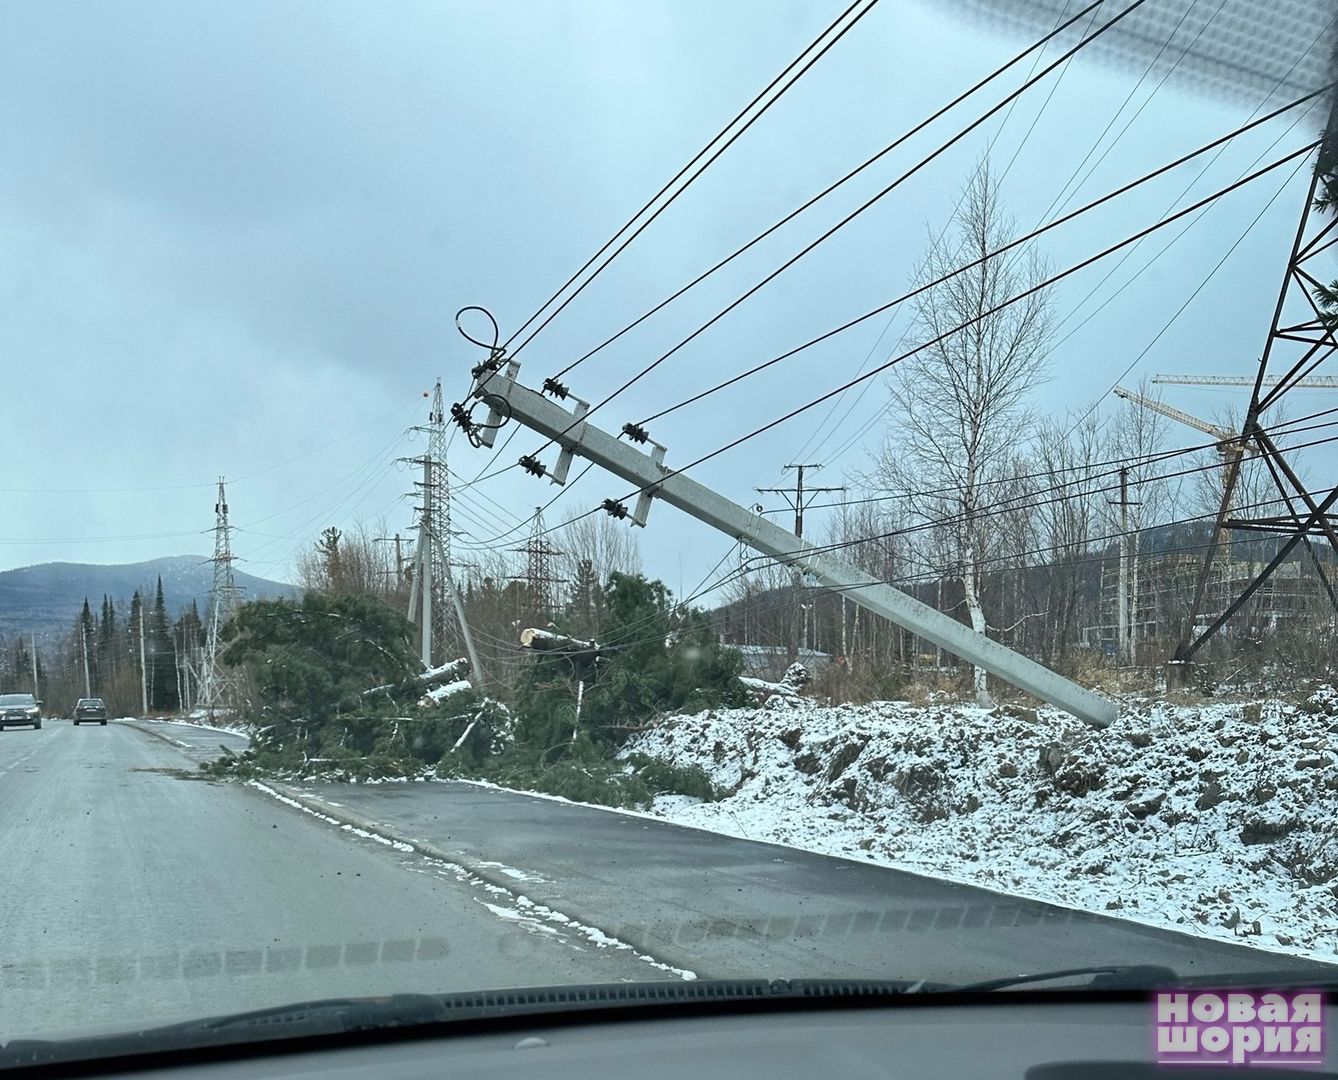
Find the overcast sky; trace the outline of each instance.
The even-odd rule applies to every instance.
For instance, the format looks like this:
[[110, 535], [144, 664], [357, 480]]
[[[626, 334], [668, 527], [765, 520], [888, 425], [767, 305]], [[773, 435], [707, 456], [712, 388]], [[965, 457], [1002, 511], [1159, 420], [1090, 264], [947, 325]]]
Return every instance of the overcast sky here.
[[[290, 579], [295, 555], [327, 524], [411, 530], [410, 472], [395, 459], [420, 451], [425, 391], [440, 376], [449, 402], [462, 397], [479, 353], [455, 333], [453, 313], [467, 303], [489, 307], [507, 335], [846, 5], [812, 0], [554, 0], [502, 3], [234, 2], [80, 3], [33, 0], [0, 7], [0, 569], [53, 560], [111, 563], [210, 550], [215, 477], [228, 476], [237, 554], [249, 573]], [[884, 0], [522, 353], [522, 380], [534, 386], [931, 112], [1026, 44], [925, 4]], [[605, 409], [601, 422], [614, 430], [750, 364], [770, 357], [902, 292], [930, 228], [941, 228], [973, 163], [990, 144], [1020, 230], [1036, 225], [1144, 72], [1078, 57], [1047, 100], [1054, 77], [931, 165]], [[1246, 374], [1258, 355], [1307, 180], [1303, 169], [1284, 191], [1280, 172], [1224, 200], [1142, 273], [1176, 229], [1154, 237], [1081, 309], [1104, 267], [1078, 274], [1054, 295], [1064, 334], [1036, 408], [1052, 415], [1088, 408], [1152, 341], [1233, 243], [1235, 252], [1126, 378], [1173, 370]], [[688, 297], [569, 374], [576, 395], [599, 399], [993, 103], [1021, 77], [972, 100]], [[672, 465], [690, 460], [818, 395], [893, 352], [910, 313], [872, 322], [652, 426]], [[1082, 187], [1073, 207], [1237, 126], [1261, 100], [1212, 98], [1174, 80], [1156, 91], [1160, 68], [1138, 88], [1088, 165], [1143, 107]], [[824, 484], [862, 466], [881, 429], [850, 439], [888, 400], [879, 381], [832, 416], [819, 407], [693, 472], [745, 504], [796, 458], [827, 463]], [[1042, 251], [1060, 269], [1154, 221], [1199, 171], [1195, 166], [1047, 237]], [[520, 543], [526, 517], [555, 490], [514, 470], [460, 496], [461, 549]], [[728, 539], [660, 505], [641, 538], [648, 571], [689, 592], [730, 546]], [[1314, 115], [1286, 134], [1287, 120], [1231, 145], [1186, 199], [1225, 186], [1279, 138], [1273, 157], [1315, 138]], [[548, 522], [626, 492], [627, 484], [594, 471], [551, 507]], [[454, 440], [449, 466], [467, 480], [489, 467], [490, 456]], [[1219, 4], [1201, 0], [1166, 54], [1171, 60]], [[1185, 408], [1213, 411], [1238, 398], [1168, 391]], [[543, 441], [521, 431], [499, 461], [508, 464]], [[1131, 277], [1134, 282], [1088, 321], [1084, 318]]]

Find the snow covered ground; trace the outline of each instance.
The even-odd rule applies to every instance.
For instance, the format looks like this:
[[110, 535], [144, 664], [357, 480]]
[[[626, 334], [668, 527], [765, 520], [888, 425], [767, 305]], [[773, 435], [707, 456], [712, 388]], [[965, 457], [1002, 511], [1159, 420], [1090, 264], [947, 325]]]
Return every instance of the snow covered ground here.
[[209, 715], [206, 710], [198, 709], [185, 716], [170, 720], [152, 720], [148, 722], [173, 723], [182, 724], [225, 733], [249, 737], [254, 733], [242, 725], [240, 721], [232, 721], [228, 711], [224, 710], [216, 710], [213, 724], [209, 722]]
[[669, 721], [626, 747], [677, 764], [697, 764], [730, 794], [718, 803], [703, 803], [681, 796], [659, 797], [652, 810], [665, 819], [741, 837], [875, 862], [1036, 899], [1338, 963], [1338, 692], [1323, 687], [1297, 707], [1273, 701], [1195, 706], [1133, 701], [1117, 723], [1100, 732], [1054, 710], [1007, 707], [996, 712], [959, 704], [880, 703], [836, 708], [774, 698], [765, 708], [714, 711]]

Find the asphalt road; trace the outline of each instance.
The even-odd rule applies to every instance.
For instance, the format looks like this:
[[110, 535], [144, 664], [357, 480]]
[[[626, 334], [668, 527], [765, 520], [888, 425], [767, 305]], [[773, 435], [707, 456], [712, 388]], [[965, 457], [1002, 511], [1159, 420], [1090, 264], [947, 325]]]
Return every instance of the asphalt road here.
[[569, 925], [516, 912], [512, 899], [420, 857], [357, 836], [285, 805], [251, 787], [199, 780], [195, 764], [229, 737], [161, 724], [154, 736], [125, 723], [75, 727], [49, 718], [42, 730], [0, 731], [0, 1040], [87, 1030], [111, 1030], [329, 996], [675, 977], [626, 951], [599, 945]]
[[1090, 964], [1156, 963], [1188, 973], [1314, 968], [1308, 962], [1014, 898], [861, 863], [724, 837], [648, 819], [464, 784], [273, 785], [325, 816], [316, 816], [252, 786], [202, 780], [198, 763], [246, 744], [243, 737], [187, 725], [134, 722], [77, 728], [51, 720], [43, 730], [0, 732], [0, 897], [0, 1038], [125, 1027], [329, 996], [681, 977], [681, 968], [701, 976], [882, 977], [959, 981]]
[[461, 783], [390, 783], [386, 784], [302, 784], [293, 789], [397, 837], [423, 844], [495, 881], [516, 881], [530, 898], [597, 926], [668, 963], [692, 970], [702, 977], [871, 977], [958, 982], [1097, 964], [1159, 964], [1188, 975], [1281, 969], [1315, 971], [1310, 961], [1017, 898], [864, 863], [717, 835], [653, 820]]

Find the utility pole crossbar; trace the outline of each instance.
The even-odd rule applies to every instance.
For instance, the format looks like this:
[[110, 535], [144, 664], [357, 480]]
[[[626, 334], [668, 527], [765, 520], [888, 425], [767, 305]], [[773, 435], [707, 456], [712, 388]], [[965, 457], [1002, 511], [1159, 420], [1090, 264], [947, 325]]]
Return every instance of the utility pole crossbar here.
[[659, 460], [662, 455], [648, 456], [516, 381], [520, 364], [509, 359], [502, 370], [483, 369], [476, 375], [470, 394], [491, 407], [489, 426], [480, 430], [480, 442], [490, 448], [504, 419], [511, 418], [558, 444], [561, 451], [579, 455], [721, 532], [817, 580], [820, 584], [849, 595], [852, 601], [1023, 690], [1100, 728], [1108, 725], [1118, 716], [1116, 703], [1085, 688], [863, 572], [838, 561], [779, 526], [680, 473], [674, 473]]

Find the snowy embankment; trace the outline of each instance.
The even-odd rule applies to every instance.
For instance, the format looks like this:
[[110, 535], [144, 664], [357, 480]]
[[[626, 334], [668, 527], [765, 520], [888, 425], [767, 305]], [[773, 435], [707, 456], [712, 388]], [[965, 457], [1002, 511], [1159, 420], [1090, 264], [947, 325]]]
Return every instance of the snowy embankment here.
[[231, 710], [216, 710], [212, 723], [208, 710], [198, 709], [172, 720], [150, 721], [156, 722], [182, 724], [223, 733], [250, 737], [254, 732], [231, 717]]
[[626, 748], [678, 764], [701, 766], [728, 795], [716, 804], [663, 795], [652, 810], [668, 820], [732, 835], [875, 862], [1031, 898], [1338, 963], [1338, 693], [1326, 687], [1298, 707], [1275, 702], [1191, 706], [1135, 702], [1112, 727], [1098, 732], [1057, 711], [1004, 708], [996, 713], [965, 705], [888, 703], [833, 707], [775, 699], [764, 708], [715, 711], [676, 719], [638, 738]]

